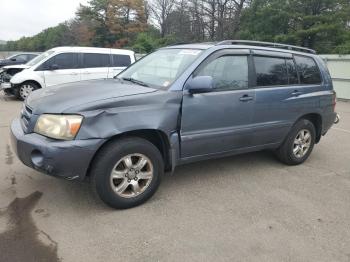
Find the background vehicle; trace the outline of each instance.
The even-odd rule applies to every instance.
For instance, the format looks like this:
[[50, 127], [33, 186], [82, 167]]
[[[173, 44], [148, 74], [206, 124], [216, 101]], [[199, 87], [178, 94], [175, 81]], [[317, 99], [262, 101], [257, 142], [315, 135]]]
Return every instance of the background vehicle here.
[[50, 175], [72, 179], [83, 179], [89, 175], [93, 188], [105, 203], [116, 208], [127, 208], [143, 203], [154, 194], [165, 171], [173, 171], [176, 166], [202, 160], [267, 149], [274, 150], [281, 161], [289, 165], [299, 165], [309, 157], [315, 144], [325, 135], [336, 119], [335, 107], [336, 99], [330, 75], [322, 59], [312, 50], [299, 47], [259, 42], [237, 41], [225, 41], [217, 44], [197, 44], [173, 46], [161, 49], [143, 58], [118, 75], [118, 79], [97, 80], [66, 85], [49, 90], [39, 90], [32, 93], [25, 102], [21, 118], [12, 123], [12, 142], [21, 161], [25, 164]]
[[79, 81], [106, 78], [112, 78], [136, 60], [133, 51], [117, 49], [98, 48], [88, 47], [57, 47], [42, 54], [28, 64], [30, 67], [14, 75], [11, 79], [11, 87], [6, 92], [11, 93], [24, 100], [33, 90], [49, 87], [60, 84], [75, 82]]
[[11, 86], [10, 81], [13, 76], [18, 73], [29, 67], [28, 65], [24, 64], [20, 65], [5, 66], [0, 69], [0, 90], [4, 90], [5, 94], [10, 95], [11, 95]]
[[9, 57], [5, 59], [1, 59], [0, 62], [0, 68], [4, 66], [22, 64], [24, 64], [28, 62], [37, 56], [38, 56], [38, 53], [19, 53], [21, 54], [16, 54]]

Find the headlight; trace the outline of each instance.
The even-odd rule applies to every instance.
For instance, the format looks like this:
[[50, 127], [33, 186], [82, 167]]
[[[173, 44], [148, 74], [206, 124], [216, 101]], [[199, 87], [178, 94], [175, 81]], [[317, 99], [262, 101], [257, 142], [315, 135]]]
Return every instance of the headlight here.
[[62, 115], [44, 114], [39, 117], [36, 123], [34, 131], [39, 134], [52, 138], [63, 140], [70, 140], [74, 139], [78, 132], [80, 128], [82, 121], [83, 117], [79, 115]]

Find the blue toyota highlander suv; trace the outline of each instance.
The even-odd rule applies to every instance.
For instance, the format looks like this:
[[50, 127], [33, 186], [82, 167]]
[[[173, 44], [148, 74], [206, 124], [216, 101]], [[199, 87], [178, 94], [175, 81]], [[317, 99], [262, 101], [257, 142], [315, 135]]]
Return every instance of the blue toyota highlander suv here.
[[271, 43], [243, 41], [224, 41], [219, 43], [179, 45], [162, 48], [138, 61], [114, 78], [73, 83], [35, 91], [26, 100], [19, 119], [13, 121], [11, 128], [13, 146], [20, 160], [26, 165], [49, 175], [71, 179], [84, 179], [88, 177], [94, 190], [105, 203], [115, 208], [128, 208], [143, 203], [155, 193], [164, 172], [172, 172], [176, 166], [196, 161], [267, 149], [274, 150], [278, 158], [287, 165], [301, 164], [309, 157], [314, 147], [327, 132], [336, 119], [335, 107], [336, 97], [330, 75], [322, 59], [312, 50], [300, 47]]

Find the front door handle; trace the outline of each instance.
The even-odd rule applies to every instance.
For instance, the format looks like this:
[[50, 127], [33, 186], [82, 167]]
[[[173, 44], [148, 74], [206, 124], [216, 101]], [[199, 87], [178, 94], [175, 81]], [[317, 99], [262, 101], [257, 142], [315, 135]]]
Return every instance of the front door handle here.
[[246, 102], [250, 101], [254, 99], [252, 96], [247, 95], [243, 95], [239, 100], [242, 102]]
[[299, 90], [294, 90], [294, 91], [291, 95], [295, 97], [297, 97], [303, 94], [301, 93], [303, 92], [297, 91]]

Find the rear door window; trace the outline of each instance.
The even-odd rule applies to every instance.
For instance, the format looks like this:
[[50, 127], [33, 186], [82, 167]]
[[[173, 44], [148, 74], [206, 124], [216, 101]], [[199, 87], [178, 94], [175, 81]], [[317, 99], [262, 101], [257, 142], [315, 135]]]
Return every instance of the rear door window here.
[[86, 53], [84, 53], [83, 56], [83, 63], [82, 67], [85, 68], [92, 68], [109, 67], [110, 63], [110, 55], [108, 54], [87, 53]]
[[129, 55], [112, 55], [113, 59], [113, 67], [126, 67], [130, 65], [131, 63], [131, 59]]
[[300, 79], [300, 83], [303, 84], [319, 84], [323, 81], [321, 81], [321, 77], [319, 69], [315, 61], [311, 57], [297, 56], [296, 54], [295, 59]]
[[255, 67], [257, 80], [257, 86], [275, 86], [288, 85], [288, 78], [286, 62], [284, 58], [267, 57], [259, 56], [254, 56]]

